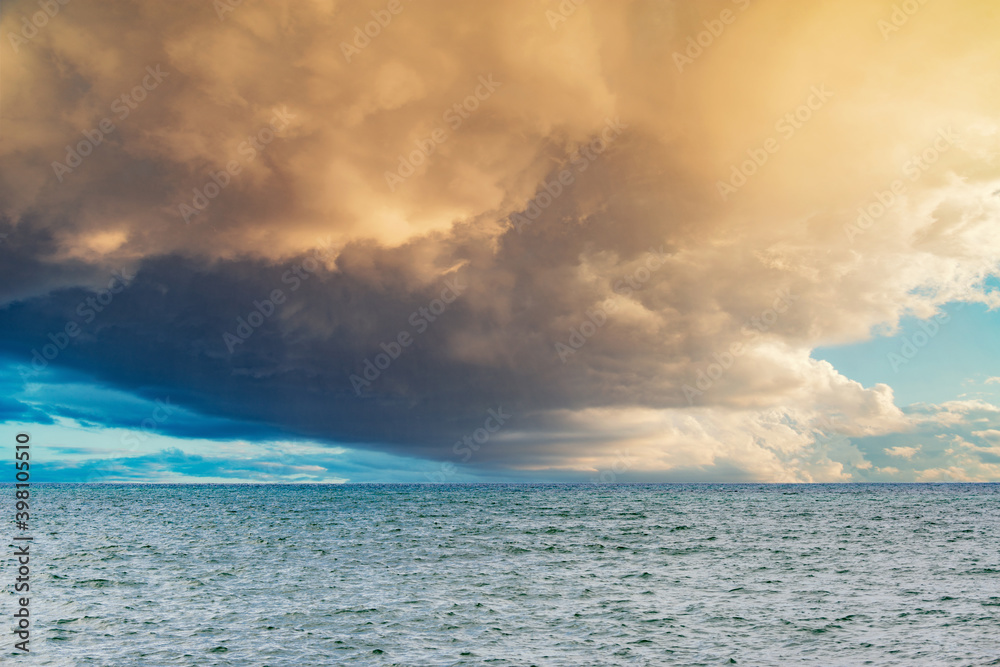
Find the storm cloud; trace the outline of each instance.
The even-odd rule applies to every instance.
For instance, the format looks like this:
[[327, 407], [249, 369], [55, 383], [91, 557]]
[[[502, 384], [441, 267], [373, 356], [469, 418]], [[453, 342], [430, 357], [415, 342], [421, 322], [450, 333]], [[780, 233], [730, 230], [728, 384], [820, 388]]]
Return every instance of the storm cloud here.
[[[863, 387], [811, 352], [891, 333], [906, 316], [930, 320], [952, 301], [1000, 306], [990, 282], [1000, 263], [998, 154], [995, 13], [987, 2], [928, 4], [897, 26], [892, 3], [674, 2], [561, 3], [521, 0], [500, 5], [402, 1], [387, 22], [381, 6], [316, 1], [214, 6], [195, 2], [156, 4], [120, 1], [65, 6], [29, 39], [11, 40], [38, 5], [9, 2], [0, 26], [5, 39], [4, 141], [0, 156], [0, 352], [10, 360], [11, 385], [27, 387], [53, 367], [147, 400], [169, 395], [181, 408], [227, 426], [200, 437], [295, 438], [430, 460], [457, 461], [455, 444], [481, 427], [490, 408], [513, 415], [470, 462], [484, 470], [566, 474], [607, 470], [629, 449], [629, 469], [654, 477], [838, 481], [869, 474], [873, 454], [847, 453], [832, 442], [919, 432], [919, 410], [898, 405], [888, 384]], [[0, 416], [13, 421], [38, 408], [0, 402]]]

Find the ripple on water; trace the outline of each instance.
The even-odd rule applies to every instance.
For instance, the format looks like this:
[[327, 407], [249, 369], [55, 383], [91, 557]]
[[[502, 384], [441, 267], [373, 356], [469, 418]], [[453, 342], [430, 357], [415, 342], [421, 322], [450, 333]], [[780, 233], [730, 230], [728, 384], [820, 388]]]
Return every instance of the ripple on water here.
[[1000, 520], [995, 508], [1000, 496], [997, 485], [789, 485], [509, 486], [78, 486], [40, 486], [37, 553], [44, 575], [32, 600], [38, 646], [33, 662], [55, 665], [529, 665], [790, 665], [998, 664], [994, 636], [1000, 613]]

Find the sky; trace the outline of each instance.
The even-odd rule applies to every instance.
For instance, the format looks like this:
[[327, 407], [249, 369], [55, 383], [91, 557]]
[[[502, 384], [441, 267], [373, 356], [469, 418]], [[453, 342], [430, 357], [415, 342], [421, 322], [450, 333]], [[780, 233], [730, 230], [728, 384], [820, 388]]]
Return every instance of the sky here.
[[499, 4], [424, 0], [51, 3], [13, 0], [0, 12], [0, 438], [31, 435], [35, 482], [901, 482], [1000, 481], [1000, 120], [1000, 6], [990, 1], [593, 0], [512, 0]]

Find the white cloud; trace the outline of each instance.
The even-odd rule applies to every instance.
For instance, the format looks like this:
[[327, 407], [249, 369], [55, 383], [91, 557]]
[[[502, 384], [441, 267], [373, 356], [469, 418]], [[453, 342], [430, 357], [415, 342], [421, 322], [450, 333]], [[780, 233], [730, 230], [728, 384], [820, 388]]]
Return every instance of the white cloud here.
[[904, 458], [910, 460], [920, 451], [921, 447], [895, 446], [897, 447], [887, 448], [883, 450], [887, 455]]

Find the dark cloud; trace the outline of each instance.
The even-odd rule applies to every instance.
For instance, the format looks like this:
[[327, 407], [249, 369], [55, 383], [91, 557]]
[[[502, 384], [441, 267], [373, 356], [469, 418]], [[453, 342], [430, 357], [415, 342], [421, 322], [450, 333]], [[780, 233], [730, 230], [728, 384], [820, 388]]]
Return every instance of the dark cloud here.
[[[884, 44], [871, 3], [814, 4], [795, 10], [756, 2], [690, 66], [679, 71], [673, 54], [728, 2], [707, 7], [645, 2], [587, 3], [555, 27], [535, 0], [489, 5], [431, 1], [409, 4], [380, 37], [349, 61], [337, 47], [367, 15], [361, 9], [277, 0], [267, 6], [244, 4], [221, 19], [208, 3], [108, 1], [62, 12], [6, 63], [0, 185], [0, 353], [15, 360], [11, 386], [30, 387], [37, 369], [145, 399], [60, 394], [49, 385], [44, 417], [22, 397], [0, 404], [5, 418], [65, 419], [130, 428], [148, 418], [149, 402], [168, 397], [185, 412], [158, 427], [179, 437], [318, 440], [450, 462], [456, 442], [481, 428], [487, 410], [501, 407], [515, 417], [472, 462], [480, 468], [569, 477], [606, 469], [626, 444], [643, 452], [633, 474], [802, 479], [843, 479], [843, 465], [815, 442], [816, 420], [829, 417], [843, 436], [898, 432], [907, 421], [886, 385], [864, 388], [808, 354], [817, 345], [856, 340], [907, 315], [926, 319], [948, 301], [1000, 302], [982, 279], [997, 272], [997, 105], [991, 72], [968, 64], [994, 61], [998, 49], [978, 4], [923, 8], [927, 19]], [[905, 162], [951, 125], [959, 137], [870, 229], [853, 230], [859, 207], [901, 177]], [[833, 94], [761, 165], [752, 156], [817, 85]], [[36, 5], [23, 0], [4, 13], [4, 31]], [[67, 172], [58, 166], [82, 141], [87, 153]], [[88, 138], [109, 117], [115, 126], [87, 151]], [[718, 185], [742, 172], [743, 183], [723, 199]], [[935, 13], [955, 29], [935, 33]]]

